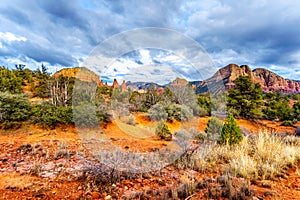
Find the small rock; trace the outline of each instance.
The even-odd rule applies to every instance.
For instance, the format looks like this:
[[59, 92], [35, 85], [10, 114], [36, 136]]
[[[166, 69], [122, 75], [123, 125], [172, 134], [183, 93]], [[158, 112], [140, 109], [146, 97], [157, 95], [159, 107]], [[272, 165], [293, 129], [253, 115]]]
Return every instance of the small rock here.
[[264, 196], [277, 196], [278, 195], [276, 191], [265, 191], [264, 194]]
[[272, 187], [271, 184], [265, 183], [263, 183], [260, 185], [264, 188], [271, 188]]
[[99, 199], [101, 196], [102, 195], [98, 192], [91, 192], [90, 194], [93, 199]]
[[211, 183], [215, 182], [215, 179], [213, 178], [205, 178], [205, 181]]
[[105, 197], [105, 200], [111, 200], [112, 198], [113, 197], [109, 195]]
[[162, 179], [158, 179], [158, 184], [162, 186], [166, 186], [166, 184]]
[[82, 186], [80, 186], [76, 189], [78, 190], [82, 190]]
[[123, 188], [126, 190], [128, 190], [128, 187], [126, 186]]
[[112, 187], [116, 187], [116, 184], [112, 184]]
[[225, 183], [228, 178], [225, 176], [218, 176], [217, 179], [218, 182], [222, 184], [226, 184]]

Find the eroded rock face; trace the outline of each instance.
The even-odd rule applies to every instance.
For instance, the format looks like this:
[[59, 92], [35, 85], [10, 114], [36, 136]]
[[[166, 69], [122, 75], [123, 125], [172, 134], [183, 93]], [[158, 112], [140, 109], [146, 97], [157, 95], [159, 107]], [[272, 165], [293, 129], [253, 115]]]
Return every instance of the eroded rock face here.
[[99, 76], [90, 70], [84, 67], [76, 67], [74, 68], [65, 68], [60, 70], [53, 74], [53, 77], [56, 78], [60, 76], [60, 75], [68, 77], [75, 77], [80, 80], [86, 82], [94, 82], [98, 83], [99, 86], [103, 85], [103, 83], [100, 79]]
[[221, 81], [223, 81], [226, 89], [234, 87], [234, 80], [240, 76], [249, 76], [251, 80], [255, 83], [259, 83], [261, 85], [264, 92], [275, 92], [277, 91], [288, 94], [296, 93], [300, 93], [300, 82], [292, 80], [285, 79], [277, 74], [273, 72], [263, 68], [259, 68], [252, 70], [249, 66], [245, 65], [239, 66], [235, 64], [230, 64], [220, 69], [213, 77], [205, 81], [204, 80], [205, 85], [209, 84], [213, 85]]

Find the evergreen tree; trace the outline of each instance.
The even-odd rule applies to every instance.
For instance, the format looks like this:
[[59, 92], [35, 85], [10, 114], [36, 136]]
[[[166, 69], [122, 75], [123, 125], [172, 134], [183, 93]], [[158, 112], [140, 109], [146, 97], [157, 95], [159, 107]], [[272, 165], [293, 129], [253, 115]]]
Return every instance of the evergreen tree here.
[[237, 124], [233, 116], [233, 115], [230, 114], [228, 118], [226, 119], [225, 123], [221, 132], [221, 143], [226, 144], [233, 145], [238, 143], [243, 140], [243, 135], [242, 135], [240, 127]]
[[23, 81], [22, 78], [18, 77], [14, 72], [4, 67], [0, 67], [0, 92], [9, 92], [14, 94], [23, 92], [22, 91], [22, 85]]
[[167, 141], [173, 140], [172, 139], [172, 135], [167, 125], [164, 121], [160, 121], [158, 124], [158, 125], [155, 132], [157, 136], [161, 137], [159, 138]]
[[234, 110], [234, 114], [238, 117], [244, 118], [247, 119], [260, 118], [262, 115], [261, 108], [262, 102], [263, 104], [262, 97], [262, 89], [260, 85], [261, 84], [255, 83], [257, 84], [252, 83], [249, 77], [247, 76], [239, 76], [234, 82], [236, 87], [229, 89], [228, 100], [227, 107], [228, 105], [228, 110]]
[[293, 115], [295, 119], [299, 121], [300, 119], [300, 101], [297, 101], [293, 106]]
[[218, 140], [221, 134], [222, 128], [223, 128], [223, 124], [222, 121], [221, 121], [216, 117], [212, 116], [208, 121], [207, 123], [207, 127], [205, 129], [205, 133], [207, 134], [208, 138], [214, 139]]

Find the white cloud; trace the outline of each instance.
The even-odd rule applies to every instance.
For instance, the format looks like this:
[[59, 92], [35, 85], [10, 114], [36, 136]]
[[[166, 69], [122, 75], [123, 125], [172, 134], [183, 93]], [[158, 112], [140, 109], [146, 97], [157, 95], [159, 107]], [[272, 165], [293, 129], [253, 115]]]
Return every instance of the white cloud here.
[[10, 42], [15, 41], [27, 41], [27, 38], [21, 36], [17, 36], [10, 32], [7, 32], [3, 33], [5, 32], [0, 32], [0, 38], [1, 40]]
[[173, 71], [171, 67], [170, 66], [158, 65], [145, 65], [140, 67], [132, 70], [127, 74], [123, 77], [123, 80], [128, 80], [136, 82], [152, 82], [163, 85], [175, 80], [176, 77], [181, 77], [181, 75]]
[[143, 49], [139, 50], [139, 52], [141, 57], [140, 60], [143, 64], [148, 65], [153, 64], [152, 59], [150, 55], [150, 54], [149, 50]]

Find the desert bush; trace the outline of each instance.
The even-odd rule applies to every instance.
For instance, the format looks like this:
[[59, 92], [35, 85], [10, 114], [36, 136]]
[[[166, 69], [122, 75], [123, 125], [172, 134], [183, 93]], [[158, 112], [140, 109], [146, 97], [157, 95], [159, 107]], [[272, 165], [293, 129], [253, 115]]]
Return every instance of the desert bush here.
[[136, 125], [136, 123], [135, 119], [133, 115], [130, 115], [128, 119], [127, 124], [132, 125]]
[[167, 114], [167, 119], [170, 121], [178, 120], [179, 121], [186, 121], [190, 120], [193, 116], [193, 112], [192, 109], [185, 105], [173, 104], [171, 104], [165, 108], [168, 115]]
[[149, 111], [148, 116], [149, 116], [151, 120], [166, 120], [166, 119], [170, 121], [178, 120], [179, 121], [186, 121], [190, 120], [193, 116], [193, 110], [189, 107], [185, 105], [181, 105], [172, 103], [173, 104], [167, 104], [164, 102], [158, 102], [160, 103], [156, 104], [149, 109]]
[[49, 103], [45, 102], [46, 103], [39, 104], [34, 106], [32, 110], [33, 114], [32, 118], [31, 119], [32, 123], [42, 126], [44, 128], [49, 128], [53, 129], [59, 124], [65, 124], [65, 125], [69, 124], [73, 124], [73, 118], [72, 107], [68, 106], [69, 107], [56, 107], [53, 105]]
[[12, 124], [16, 124], [12, 122], [17, 122], [26, 121], [31, 115], [31, 106], [27, 96], [23, 94], [12, 94], [8, 92], [0, 92], [0, 122], [1, 122], [8, 125], [9, 124], [14, 125]]
[[223, 126], [222, 120], [221, 122], [217, 117], [212, 116], [208, 121], [207, 123], [207, 127], [205, 128], [205, 132], [209, 138], [215, 140], [219, 140]]
[[75, 125], [81, 127], [94, 127], [99, 125], [100, 123], [100, 122], [97, 116], [96, 110], [96, 106], [92, 105], [94, 104], [89, 103], [83, 104], [83, 103], [76, 106], [74, 106], [73, 109], [73, 114]]
[[284, 120], [281, 125], [284, 126], [293, 126], [293, 122], [290, 120]]
[[160, 139], [166, 140], [168, 141], [172, 140], [172, 135], [167, 125], [164, 121], [160, 121], [157, 126], [157, 127], [155, 131], [156, 135], [160, 137]]
[[159, 121], [160, 120], [166, 120], [168, 115], [165, 110], [164, 106], [161, 104], [156, 104], [150, 108], [148, 112], [148, 116], [149, 116], [151, 120], [155, 120]]
[[294, 117], [296, 120], [300, 120], [300, 101], [298, 100], [293, 106], [293, 113]]
[[243, 140], [243, 135], [242, 135], [240, 127], [237, 124], [233, 116], [233, 115], [230, 114], [228, 118], [226, 119], [225, 123], [221, 132], [221, 136], [220, 141], [221, 143], [226, 144], [233, 145], [238, 143]]
[[16, 73], [13, 73], [15, 72], [4, 67], [0, 66], [0, 78], [1, 76], [0, 83], [0, 92], [4, 92], [17, 93], [21, 93], [22, 91], [22, 83], [23, 81], [21, 77], [16, 76]]

